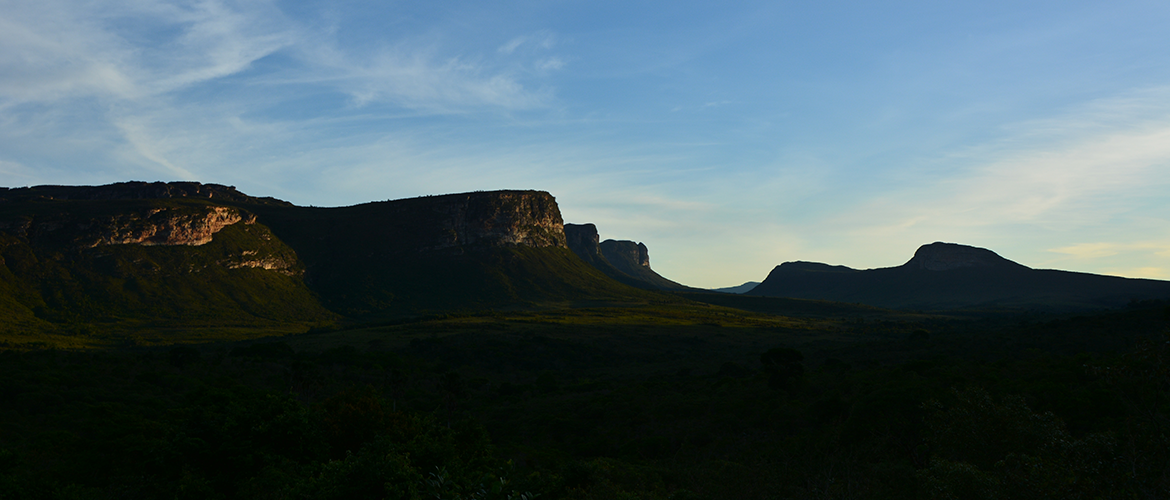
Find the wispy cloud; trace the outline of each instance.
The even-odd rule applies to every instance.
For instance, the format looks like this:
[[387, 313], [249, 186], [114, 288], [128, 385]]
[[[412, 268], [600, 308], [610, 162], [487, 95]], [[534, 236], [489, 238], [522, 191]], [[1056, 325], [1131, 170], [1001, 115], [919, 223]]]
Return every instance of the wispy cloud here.
[[938, 158], [933, 169], [922, 168], [920, 177], [900, 170], [900, 183], [894, 187], [870, 192], [855, 190], [856, 201], [842, 202], [841, 209], [817, 217], [821, 225], [851, 236], [834, 239], [836, 245], [855, 245], [864, 240], [873, 250], [874, 262], [858, 262], [863, 265], [888, 265], [906, 251], [905, 246], [939, 240], [986, 246], [1016, 256], [1028, 265], [1063, 265], [1072, 262], [1053, 258], [1052, 251], [1073, 259], [1080, 270], [1121, 268], [1121, 260], [1133, 260], [1135, 247], [1121, 248], [1131, 243], [1082, 243], [1086, 240], [1117, 241], [1114, 227], [1131, 233], [1139, 228], [1161, 232], [1167, 228], [1165, 219], [1148, 216], [1170, 209], [1165, 194], [1170, 184], [1170, 89], [1151, 89], [1087, 103], [1060, 116], [1018, 123], [1006, 128], [1002, 139]]
[[176, 178], [188, 180], [196, 180], [197, 176], [190, 171], [172, 162], [165, 140], [161, 140], [155, 137], [150, 133], [151, 127], [135, 120], [124, 120], [117, 124], [133, 153], [140, 156], [155, 165], [162, 168], [162, 172], [170, 178]]
[[[382, 119], [381, 126], [396, 118], [481, 112], [507, 112], [543, 107], [552, 101], [552, 89], [540, 80], [542, 72], [562, 67], [562, 59], [533, 49], [551, 44], [552, 35], [542, 32], [516, 39], [516, 53], [501, 57], [452, 50], [431, 37], [428, 41], [390, 33], [370, 46], [345, 45], [342, 30], [288, 17], [270, 0], [133, 0], [95, 3], [78, 0], [47, 0], [40, 2], [0, 3], [0, 146], [0, 159], [14, 172], [24, 149], [43, 162], [29, 174], [31, 182], [64, 182], [54, 165], [74, 165], [71, 179], [117, 180], [123, 177], [220, 180], [246, 158], [275, 173], [272, 151], [301, 150], [304, 143], [322, 144], [338, 133], [328, 119]], [[267, 110], [296, 109], [308, 95], [326, 104], [292, 118], [263, 118]], [[257, 65], [260, 60], [272, 57], [275, 64]], [[225, 81], [210, 94], [202, 91]], [[322, 155], [320, 165], [335, 163]]]
[[[1116, 212], [1120, 207], [1107, 202], [1107, 198], [1119, 196], [1131, 197], [1152, 194], [1170, 183], [1170, 122], [1132, 129], [1108, 132], [1100, 135], [1076, 138], [1052, 148], [1020, 152], [1013, 156], [999, 160], [981, 168], [969, 177], [953, 181], [955, 190], [962, 193], [959, 204], [979, 210], [980, 216], [1013, 221], [1048, 221], [1057, 223], [1099, 220]], [[1071, 210], [1089, 218], [1075, 219], [1069, 216]]]
[[1080, 259], [1093, 259], [1113, 256], [1128, 252], [1148, 253], [1159, 257], [1170, 258], [1170, 241], [1141, 241], [1124, 243], [1112, 242], [1080, 243], [1073, 245], [1049, 249], [1048, 251], [1069, 256]]
[[406, 44], [381, 50], [372, 56], [359, 59], [336, 50], [314, 51], [310, 64], [330, 71], [321, 74], [324, 82], [331, 83], [352, 96], [357, 106], [380, 102], [428, 112], [449, 113], [486, 108], [527, 109], [545, 104], [551, 96], [546, 89], [530, 90], [515, 75], [494, 68], [484, 62], [458, 57], [441, 57], [431, 49], [411, 47]]
[[558, 70], [564, 68], [566, 63], [560, 57], [553, 57], [545, 59], [539, 60], [536, 63], [536, 67], [538, 71], [543, 71]]
[[[1124, 276], [1154, 278], [1168, 278], [1167, 272], [1170, 268], [1170, 241], [1140, 241], [1138, 242], [1109, 242], [1083, 243], [1047, 250], [1061, 257], [1048, 263], [1056, 263], [1075, 268], [1094, 263], [1095, 272]], [[1153, 266], [1149, 264], [1163, 264]]]
[[502, 54], [512, 54], [519, 47], [527, 41], [528, 37], [521, 36], [514, 38], [508, 42], [498, 48], [497, 51]]
[[97, 3], [48, 0], [8, 6], [0, 23], [0, 96], [6, 102], [49, 101], [65, 98], [93, 96], [116, 99], [137, 99], [170, 91], [239, 72], [255, 61], [294, 42], [290, 26], [281, 22], [279, 11], [266, 2], [225, 2], [214, 0], [174, 3], [149, 1], [112, 3]]

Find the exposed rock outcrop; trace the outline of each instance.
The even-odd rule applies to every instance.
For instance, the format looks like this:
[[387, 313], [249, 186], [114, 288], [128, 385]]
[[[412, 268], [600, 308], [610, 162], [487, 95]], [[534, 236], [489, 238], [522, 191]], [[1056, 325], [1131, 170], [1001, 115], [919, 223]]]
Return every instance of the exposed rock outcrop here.
[[435, 212], [442, 215], [440, 239], [431, 247], [437, 249], [473, 245], [500, 246], [567, 247], [562, 217], [554, 198], [548, 192], [532, 191], [498, 191], [494, 192], [480, 192], [424, 198], [431, 203]]
[[690, 288], [660, 276], [650, 268], [648, 250], [644, 244], [631, 241], [607, 240], [600, 243], [596, 225], [590, 224], [565, 224], [565, 233], [569, 247], [577, 256], [612, 278], [623, 283], [640, 288], [655, 290], [687, 290]]
[[626, 240], [606, 240], [600, 244], [600, 249], [603, 256], [613, 265], [624, 272], [631, 273], [636, 273], [638, 268], [650, 268], [648, 249], [644, 244]]
[[583, 224], [576, 224], [566, 223], [563, 227], [566, 237], [568, 247], [584, 260], [589, 261], [601, 256], [599, 234], [595, 225], [591, 223]]
[[[568, 251], [564, 223], [555, 198], [547, 192], [518, 190], [466, 193], [377, 202], [334, 208], [300, 207], [245, 195], [228, 186], [193, 183], [125, 183], [94, 187], [43, 186], [0, 190], [0, 272], [6, 266], [30, 298], [26, 309], [38, 308], [63, 319], [92, 312], [102, 317], [148, 318], [158, 314], [173, 318], [260, 318], [278, 320], [299, 315], [317, 317], [323, 307], [338, 313], [365, 318], [409, 316], [444, 310], [461, 310], [586, 300], [642, 300], [645, 294], [600, 275]], [[595, 229], [593, 245], [599, 255]]]
[[260, 256], [258, 251], [250, 250], [246, 250], [241, 253], [238, 261], [221, 263], [232, 269], [251, 268], [257, 268], [276, 272], [282, 274], [291, 276], [301, 274], [300, 272], [294, 270], [296, 267], [296, 262], [289, 259], [277, 256]]
[[[147, 246], [163, 245], [168, 246], [182, 245], [191, 246], [200, 246], [211, 242], [214, 235], [226, 227], [240, 222], [243, 218], [237, 209], [219, 206], [210, 206], [205, 211], [193, 213], [162, 208], [150, 209], [143, 218], [140, 214], [128, 214], [120, 215], [110, 220], [98, 222], [96, 226], [84, 229], [97, 229], [99, 233], [96, 237], [82, 242], [80, 246], [89, 248], [105, 245], [136, 244]], [[253, 217], [249, 222], [255, 222]]]

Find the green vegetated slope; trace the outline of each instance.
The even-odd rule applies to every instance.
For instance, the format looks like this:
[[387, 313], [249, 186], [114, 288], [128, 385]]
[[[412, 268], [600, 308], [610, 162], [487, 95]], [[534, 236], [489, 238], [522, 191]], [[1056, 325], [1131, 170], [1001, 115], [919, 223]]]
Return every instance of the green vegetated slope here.
[[[0, 329], [7, 343], [47, 342], [58, 346], [139, 339], [149, 331], [175, 330], [175, 340], [186, 340], [181, 330], [199, 327], [236, 337], [288, 331], [291, 325], [307, 325], [331, 320], [336, 316], [324, 309], [302, 279], [303, 270], [295, 253], [261, 224], [240, 221], [222, 228], [204, 245], [93, 244], [100, 238], [110, 236], [110, 220], [121, 221], [114, 225], [132, 233], [152, 223], [148, 214], [164, 213], [171, 217], [199, 216], [217, 205], [197, 200], [57, 200], [19, 204], [0, 204], [0, 217], [9, 228], [0, 234], [0, 295], [0, 309], [7, 320]], [[282, 269], [272, 270], [249, 266], [249, 262], [278, 262]], [[256, 331], [242, 334], [240, 328]]]
[[[444, 311], [460, 311], [570, 303], [584, 301], [617, 301], [678, 300], [618, 284], [562, 247], [466, 244], [450, 239], [449, 214], [433, 209], [442, 196], [326, 209], [257, 207], [259, 218], [272, 228], [281, 239], [293, 246], [306, 264], [308, 282], [328, 307], [344, 315], [364, 318], [389, 317]], [[479, 207], [479, 211], [491, 211], [493, 207]], [[435, 242], [450, 242], [444, 247]]]
[[648, 250], [644, 244], [628, 241], [608, 240], [601, 242], [595, 225], [591, 223], [584, 224], [565, 224], [564, 229], [568, 247], [582, 260], [616, 281], [637, 288], [660, 291], [691, 291], [696, 290], [660, 276], [650, 268]]
[[651, 269], [648, 263], [648, 250], [645, 245], [631, 241], [607, 240], [599, 244], [600, 253], [609, 264], [625, 275], [631, 277], [643, 286], [651, 289], [677, 291], [690, 290], [690, 288], [663, 277]]
[[[254, 336], [298, 331], [336, 321], [377, 321], [446, 312], [506, 308], [557, 307], [585, 303], [636, 303], [681, 301], [617, 283], [564, 249], [564, 235], [554, 230], [560, 216], [552, 196], [537, 192], [474, 193], [377, 203], [330, 209], [297, 207], [231, 192], [207, 199], [189, 197], [124, 199], [149, 188], [149, 196], [176, 186], [160, 184], [92, 188], [88, 191], [56, 187], [37, 197], [25, 192], [0, 204], [0, 312], [6, 320], [0, 330], [4, 342], [78, 347], [91, 344], [171, 342]], [[194, 244], [165, 243], [167, 239], [206, 229], [204, 219], [218, 215], [238, 219]], [[207, 190], [205, 185], [181, 185], [186, 191]]]

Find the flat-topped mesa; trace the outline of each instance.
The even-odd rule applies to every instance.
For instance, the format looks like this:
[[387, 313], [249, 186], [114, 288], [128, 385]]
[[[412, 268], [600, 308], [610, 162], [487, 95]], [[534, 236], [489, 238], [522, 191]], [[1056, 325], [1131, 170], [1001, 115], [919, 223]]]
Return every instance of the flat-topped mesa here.
[[599, 254], [600, 250], [599, 245], [599, 234], [595, 225], [591, 223], [579, 224], [565, 223], [564, 230], [569, 248], [579, 255], [583, 254], [595, 255]]
[[937, 242], [921, 246], [916, 252], [913, 258], [901, 267], [932, 271], [942, 271], [965, 268], [1019, 268], [1026, 269], [1026, 267], [1002, 257], [990, 250], [971, 246], [950, 243]]
[[494, 191], [456, 194], [414, 199], [409, 202], [422, 202], [441, 217], [438, 240], [428, 247], [435, 249], [468, 246], [515, 246], [567, 248], [564, 223], [554, 197], [549, 193], [541, 191]]
[[239, 191], [233, 186], [186, 181], [178, 182], [145, 182], [133, 181], [97, 186], [70, 186], [46, 185], [18, 188], [0, 188], [0, 202], [41, 200], [108, 200], [141, 199], [198, 198], [221, 200], [231, 202], [271, 205], [292, 206], [289, 202], [269, 197], [253, 197]]
[[606, 240], [600, 244], [601, 251], [608, 261], [623, 270], [639, 267], [649, 268], [650, 264], [647, 247], [642, 243], [638, 243], [627, 240]]

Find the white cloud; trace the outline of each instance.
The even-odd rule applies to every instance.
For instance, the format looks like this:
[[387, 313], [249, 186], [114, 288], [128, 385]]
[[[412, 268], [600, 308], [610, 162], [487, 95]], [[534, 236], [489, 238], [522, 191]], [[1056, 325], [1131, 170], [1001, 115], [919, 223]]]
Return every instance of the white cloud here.
[[[117, 124], [133, 153], [144, 158], [158, 167], [171, 178], [177, 177], [184, 180], [197, 180], [196, 175], [184, 168], [176, 165], [172, 162], [166, 142], [153, 136], [152, 132], [154, 129], [147, 124], [132, 120], [124, 120]], [[182, 139], [191, 140], [190, 136]]]
[[239, 72], [256, 60], [292, 43], [292, 35], [276, 9], [264, 2], [229, 3], [211, 0], [175, 3], [143, 1], [135, 2], [95, 3], [46, 0], [37, 2], [6, 6], [0, 24], [0, 98], [8, 102], [49, 102], [64, 98], [92, 96], [116, 99], [138, 99]]
[[1111, 243], [1082, 243], [1075, 245], [1050, 249], [1047, 251], [1068, 255], [1077, 258], [1088, 259], [1112, 256], [1118, 254], [1121, 250], [1117, 244]]
[[359, 104], [382, 100], [413, 109], [441, 112], [455, 112], [469, 107], [476, 108], [484, 106], [514, 109], [525, 109], [542, 105], [549, 98], [546, 93], [529, 91], [512, 75], [492, 71], [484, 65], [458, 58], [438, 59], [418, 50], [391, 49], [383, 51], [370, 61], [342, 69], [347, 72], [341, 85], [353, 95]]
[[[1002, 222], [1013, 221], [1046, 221], [1075, 224], [1089, 220], [1099, 220], [1118, 211], [1118, 207], [1106, 202], [1109, 197], [1131, 197], [1151, 194], [1170, 183], [1170, 122], [1134, 129], [1109, 132], [1098, 136], [1079, 137], [1050, 149], [1023, 151], [1011, 157], [996, 161], [980, 169], [972, 176], [953, 181], [953, 189], [961, 194], [957, 201], [960, 206], [978, 210], [978, 215]], [[1083, 215], [1089, 219], [1069, 217], [1074, 213]]]
[[1015, 125], [1003, 140], [939, 159], [934, 172], [925, 171], [919, 179], [905, 174], [899, 189], [869, 195], [860, 210], [850, 210], [850, 219], [887, 228], [893, 226], [968, 228], [1022, 224], [1069, 230], [1103, 224], [1112, 218], [1124, 216], [1146, 199], [1157, 203], [1170, 186], [1170, 107], [1165, 99], [1170, 97], [1170, 90], [1138, 92], [1119, 98], [1094, 102], [1064, 116]]
[[498, 52], [504, 54], [511, 54], [521, 45], [527, 41], [527, 37], [517, 37], [511, 40], [497, 49]]
[[565, 66], [565, 62], [561, 58], [556, 57], [549, 58], [537, 61], [536, 66], [537, 70], [542, 71], [557, 70], [561, 69]]

